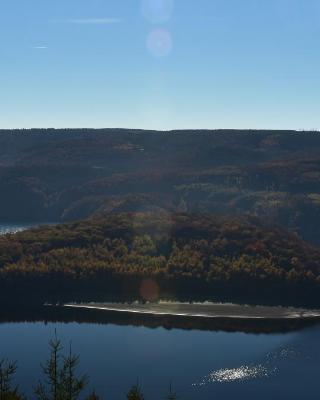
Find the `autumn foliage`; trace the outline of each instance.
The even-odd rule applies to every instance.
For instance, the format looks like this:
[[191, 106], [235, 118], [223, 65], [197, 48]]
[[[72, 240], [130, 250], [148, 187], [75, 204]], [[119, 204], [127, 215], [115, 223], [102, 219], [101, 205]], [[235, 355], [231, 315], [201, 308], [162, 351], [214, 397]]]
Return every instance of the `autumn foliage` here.
[[254, 290], [269, 299], [285, 290], [301, 288], [306, 291], [317, 291], [320, 283], [320, 251], [291, 234], [284, 232], [281, 228], [269, 227], [252, 217], [221, 217], [205, 215], [172, 214], [161, 212], [112, 215], [69, 224], [41, 227], [16, 234], [0, 237], [0, 285], [5, 288], [33, 287], [37, 290], [80, 290], [99, 289], [114, 293], [123, 291], [127, 284], [127, 290], [139, 290], [141, 282], [146, 279], [152, 279], [159, 287], [159, 291], [184, 292], [191, 296], [198, 295], [203, 291], [214, 296], [215, 288], [242, 294]]

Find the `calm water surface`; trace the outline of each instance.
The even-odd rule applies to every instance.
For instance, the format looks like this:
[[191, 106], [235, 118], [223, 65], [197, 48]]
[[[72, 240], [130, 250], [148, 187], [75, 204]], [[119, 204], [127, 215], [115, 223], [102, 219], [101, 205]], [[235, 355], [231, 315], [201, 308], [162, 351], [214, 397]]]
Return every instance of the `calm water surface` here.
[[[180, 399], [272, 399], [320, 399], [320, 326], [285, 334], [251, 334], [172, 329], [123, 326], [113, 324], [69, 323], [51, 323], [37, 322], [35, 323], [0, 323], [0, 357], [18, 360], [19, 367], [17, 380], [21, 388], [31, 397], [33, 392], [32, 388], [41, 375], [40, 362], [44, 361], [48, 354], [48, 342], [53, 336], [56, 329], [66, 348], [72, 340], [74, 352], [80, 353], [81, 361], [80, 370], [90, 375], [90, 385], [105, 399], [125, 399], [125, 391], [139, 379], [147, 398], [152, 400], [163, 399], [172, 380]], [[0, 227], [0, 232], [4, 233], [24, 229], [22, 225], [7, 226]]]
[[162, 399], [171, 379], [181, 399], [236, 399], [318, 399], [320, 391], [320, 327], [313, 328], [293, 333], [274, 335], [177, 330], [155, 329], [127, 326], [68, 323], [5, 323], [0, 325], [0, 356], [19, 360], [18, 380], [21, 386], [28, 394], [32, 394], [32, 383], [36, 382], [40, 373], [39, 363], [45, 359], [48, 353], [47, 343], [56, 329], [65, 346], [72, 340], [74, 350], [81, 355], [81, 370], [91, 376], [91, 384], [104, 398], [119, 399], [124, 398], [125, 389], [139, 379], [148, 399]]

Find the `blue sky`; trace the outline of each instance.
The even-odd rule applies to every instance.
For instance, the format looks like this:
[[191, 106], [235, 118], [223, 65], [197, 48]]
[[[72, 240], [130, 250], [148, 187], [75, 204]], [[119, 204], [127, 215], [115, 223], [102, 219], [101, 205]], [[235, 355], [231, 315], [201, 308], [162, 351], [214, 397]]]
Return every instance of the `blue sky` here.
[[320, 129], [320, 0], [0, 0], [0, 128], [61, 127], [117, 127], [167, 129], [202, 128], [235, 128]]

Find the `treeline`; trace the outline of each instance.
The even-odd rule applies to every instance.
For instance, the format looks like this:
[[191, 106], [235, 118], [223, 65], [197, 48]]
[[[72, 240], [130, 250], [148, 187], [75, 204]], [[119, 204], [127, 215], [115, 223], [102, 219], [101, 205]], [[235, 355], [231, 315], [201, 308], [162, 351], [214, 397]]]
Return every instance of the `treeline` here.
[[[89, 382], [89, 377], [86, 375], [79, 375], [78, 370], [79, 360], [79, 356], [73, 352], [71, 343], [67, 352], [65, 352], [60, 340], [55, 333], [54, 337], [49, 343], [49, 357], [41, 366], [43, 378], [38, 381], [34, 387], [34, 394], [32, 398], [39, 400], [76, 400], [80, 399], [91, 400], [98, 400], [101, 398], [93, 390], [89, 395], [85, 395]], [[27, 400], [27, 398], [14, 381], [18, 366], [16, 361], [15, 363], [3, 358], [0, 362], [0, 400]], [[130, 388], [126, 396], [126, 400], [144, 400], [145, 398], [138, 382]], [[170, 384], [169, 392], [163, 399], [174, 400], [178, 398], [175, 392], [174, 393]]]
[[278, 300], [282, 297], [301, 295], [300, 302], [305, 296], [317, 299], [320, 281], [320, 250], [277, 228], [267, 227], [254, 217], [220, 217], [216, 216], [158, 213], [146, 213], [120, 214], [86, 220], [76, 223], [43, 227], [0, 237], [0, 286], [3, 292], [44, 293], [50, 299], [49, 293], [64, 296], [71, 291], [117, 293], [123, 295], [135, 295], [148, 300], [155, 300], [157, 296], [187, 294], [190, 299], [203, 294], [213, 299], [221, 293], [228, 293], [232, 296], [252, 296], [257, 300]]

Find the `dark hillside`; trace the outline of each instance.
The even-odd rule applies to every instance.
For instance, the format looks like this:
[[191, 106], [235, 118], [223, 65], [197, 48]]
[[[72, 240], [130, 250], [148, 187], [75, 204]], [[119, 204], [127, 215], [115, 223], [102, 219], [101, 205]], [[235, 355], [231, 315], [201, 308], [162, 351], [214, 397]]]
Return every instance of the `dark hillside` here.
[[316, 132], [270, 131], [181, 131], [165, 132], [109, 129], [97, 130], [86, 129], [62, 130], [0, 131], [0, 221], [53, 221], [58, 222], [75, 220], [106, 213], [147, 211], [156, 208], [171, 212], [208, 213], [235, 215], [249, 214], [280, 225], [309, 241], [318, 244], [320, 240], [320, 134]]

